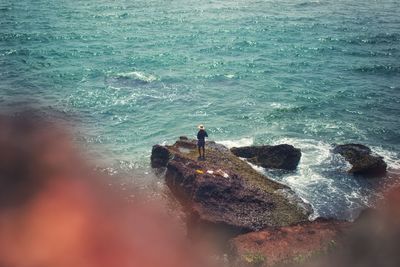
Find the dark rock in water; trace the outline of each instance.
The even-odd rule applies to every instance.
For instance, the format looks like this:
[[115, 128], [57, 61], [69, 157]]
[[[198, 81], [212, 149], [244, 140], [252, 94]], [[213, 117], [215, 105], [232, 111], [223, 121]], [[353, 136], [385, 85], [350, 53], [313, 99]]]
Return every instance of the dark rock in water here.
[[381, 176], [386, 173], [387, 165], [384, 161], [382, 157], [372, 152], [370, 148], [366, 146], [359, 144], [346, 144], [344, 145], [337, 145], [333, 150], [333, 152], [342, 155], [352, 166], [349, 172], [351, 173], [364, 175], [369, 176]]
[[279, 266], [289, 264], [288, 266], [296, 266], [301, 263], [303, 264], [314, 259], [313, 257], [318, 257], [342, 245], [344, 235], [350, 232], [352, 224], [348, 222], [323, 219], [318, 219], [315, 221], [280, 228], [263, 230], [258, 232], [254, 232], [238, 236], [229, 242], [230, 248], [230, 261], [233, 267], [260, 266]]
[[170, 158], [170, 154], [168, 148], [167, 150], [164, 146], [156, 145], [154, 146], [153, 147], [151, 157], [151, 165], [153, 168], [157, 168], [166, 167], [168, 162]]
[[288, 170], [292, 170], [296, 169], [301, 157], [301, 151], [291, 145], [281, 144], [282, 145], [270, 146], [266, 145], [262, 146], [253, 146], [234, 148], [231, 149], [232, 153], [239, 157], [248, 158], [251, 163], [258, 165], [265, 168], [283, 169]]
[[274, 227], [288, 225], [308, 220], [308, 217], [311, 213], [311, 207], [300, 199], [291, 189], [286, 186], [271, 180], [257, 172], [246, 163], [234, 155], [225, 146], [210, 142], [206, 142], [206, 160], [201, 161], [197, 160], [196, 140], [178, 140], [173, 146], [154, 146], [152, 157], [152, 166], [167, 166], [166, 183], [176, 197], [183, 205], [190, 216], [192, 225], [204, 224], [209, 225], [216, 225], [230, 229], [238, 233], [258, 230], [270, 226]]
[[188, 137], [184, 136], [180, 136], [179, 139], [180, 140], [185, 140], [185, 141], [189, 140]]
[[301, 157], [301, 151], [291, 145], [282, 144], [280, 145], [272, 146], [268, 147], [264, 147], [259, 153], [254, 163], [261, 166], [265, 168], [272, 168], [281, 169], [292, 170], [296, 169]]
[[261, 146], [246, 146], [244, 147], [235, 147], [231, 148], [231, 152], [235, 155], [239, 157], [246, 158], [253, 158], [257, 156], [262, 148]]

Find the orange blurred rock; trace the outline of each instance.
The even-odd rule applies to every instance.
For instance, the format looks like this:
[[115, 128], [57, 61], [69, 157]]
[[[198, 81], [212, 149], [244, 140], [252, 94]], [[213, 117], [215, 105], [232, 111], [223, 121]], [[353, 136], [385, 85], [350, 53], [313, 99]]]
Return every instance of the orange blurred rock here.
[[274, 229], [268, 229], [257, 232], [254, 232], [238, 236], [230, 241], [231, 253], [231, 258], [233, 266], [243, 267], [246, 266], [272, 266], [277, 264], [290, 263], [296, 263], [327, 252], [338, 244], [342, 235], [349, 230], [352, 223], [341, 221], [319, 219], [315, 221]]

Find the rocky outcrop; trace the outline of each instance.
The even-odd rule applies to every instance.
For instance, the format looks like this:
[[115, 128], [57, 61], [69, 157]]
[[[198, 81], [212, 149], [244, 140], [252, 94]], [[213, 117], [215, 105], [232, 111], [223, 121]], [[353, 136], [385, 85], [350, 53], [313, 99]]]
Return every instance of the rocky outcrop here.
[[199, 224], [216, 225], [231, 229], [237, 233], [260, 230], [266, 227], [279, 227], [307, 221], [311, 211], [311, 207], [296, 196], [294, 192], [286, 186], [271, 180], [257, 172], [249, 165], [231, 153], [229, 149], [213, 142], [206, 142], [206, 160], [197, 160], [197, 149], [195, 140], [181, 139], [171, 146], [154, 146], [151, 158], [153, 166], [166, 167], [166, 183], [176, 197], [183, 205], [190, 216], [192, 224], [199, 225]]
[[344, 232], [346, 232], [350, 229], [351, 223], [347, 222], [331, 220], [318, 219], [318, 220], [291, 226], [254, 232], [238, 236], [230, 241], [230, 255], [232, 266], [236, 267], [257, 266], [273, 266], [286, 264], [297, 265], [311, 259], [315, 256], [319, 256], [328, 252], [339, 244]]
[[341, 155], [353, 166], [349, 171], [350, 173], [359, 174], [367, 176], [380, 176], [386, 174], [387, 165], [384, 161], [382, 157], [372, 152], [371, 149], [366, 146], [359, 144], [347, 144], [343, 145], [337, 145], [332, 151]]
[[158, 168], [165, 167], [167, 164], [170, 158], [170, 154], [167, 148], [164, 147], [159, 145], [154, 145], [156, 146], [153, 146], [151, 157], [151, 164], [152, 168]]
[[282, 145], [270, 146], [266, 145], [262, 146], [235, 147], [231, 149], [232, 153], [239, 157], [246, 158], [252, 163], [265, 168], [283, 169], [288, 170], [292, 170], [296, 169], [301, 157], [301, 151], [291, 145], [281, 144]]

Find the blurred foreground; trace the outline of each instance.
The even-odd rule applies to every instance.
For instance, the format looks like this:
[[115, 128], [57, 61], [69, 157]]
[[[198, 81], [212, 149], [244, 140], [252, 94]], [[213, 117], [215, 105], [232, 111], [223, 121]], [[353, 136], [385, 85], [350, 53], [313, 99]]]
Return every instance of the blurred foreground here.
[[94, 173], [74, 149], [64, 129], [60, 129], [56, 126], [27, 115], [12, 117], [0, 117], [0, 267], [38, 266], [48, 267], [131, 266], [204, 266], [200, 259], [189, 250], [181, 230], [166, 215], [157, 203], [150, 203], [137, 198], [135, 204], [129, 203], [108, 188], [107, 178]]
[[[74, 148], [65, 129], [59, 128], [55, 125], [26, 114], [12, 117], [0, 116], [0, 267], [90, 267], [113, 266], [170, 267], [210, 266], [216, 263], [210, 261], [209, 253], [204, 246], [197, 246], [186, 238], [185, 234], [174, 219], [167, 215], [159, 203], [145, 201], [139, 197], [135, 198], [135, 203], [129, 203], [107, 186], [109, 177], [95, 173]], [[319, 266], [400, 266], [400, 189], [394, 189], [375, 211], [365, 212], [355, 224], [340, 246], [326, 254], [310, 258], [302, 258], [287, 265]], [[262, 260], [255, 262], [249, 262], [248, 266], [265, 266]]]

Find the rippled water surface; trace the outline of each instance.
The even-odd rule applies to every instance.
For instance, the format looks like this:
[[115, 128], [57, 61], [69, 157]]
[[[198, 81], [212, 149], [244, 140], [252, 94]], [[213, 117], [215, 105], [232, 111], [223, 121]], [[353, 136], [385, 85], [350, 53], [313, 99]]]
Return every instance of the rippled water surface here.
[[[76, 141], [86, 146], [90, 154], [105, 164], [110, 172], [124, 175], [140, 184], [161, 182], [149, 175], [149, 154], [153, 144], [173, 141], [179, 135], [193, 136], [198, 123], [206, 124], [211, 139], [224, 142], [228, 145], [290, 143], [302, 148], [303, 156], [298, 170], [294, 173], [268, 172], [270, 176], [289, 185], [314, 206], [317, 215], [351, 218], [354, 211], [368, 204], [376, 186], [373, 182], [346, 176], [346, 164], [329, 153], [331, 143], [360, 142], [370, 146], [386, 157], [392, 168], [399, 167], [400, 83], [400, 2], [388, 0], [376, 1], [316, 1], [294, 0], [290, 1], [228, 0], [221, 1], [103, 0], [68, 1], [52, 0], [0, 0], [0, 101], [2, 111], [25, 105], [37, 107], [45, 114], [52, 114], [75, 127]], [[143, 178], [138, 180], [133, 173], [140, 173]]]

